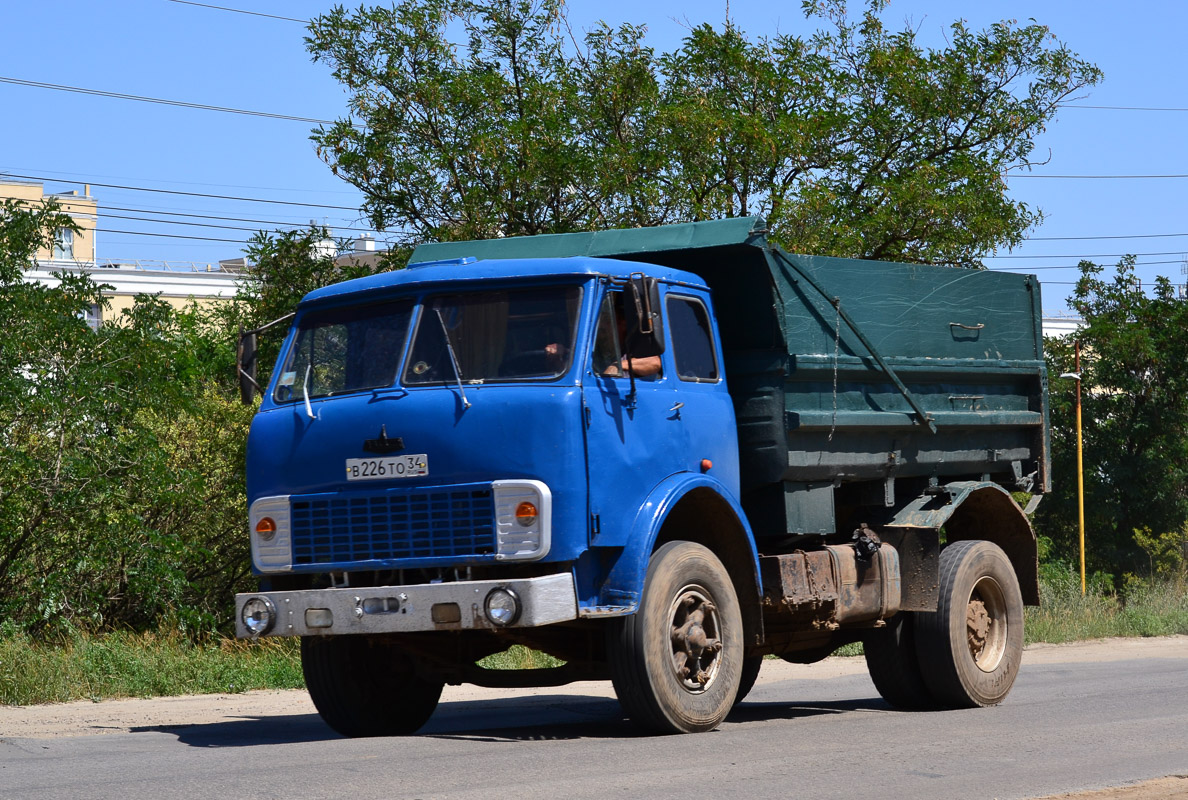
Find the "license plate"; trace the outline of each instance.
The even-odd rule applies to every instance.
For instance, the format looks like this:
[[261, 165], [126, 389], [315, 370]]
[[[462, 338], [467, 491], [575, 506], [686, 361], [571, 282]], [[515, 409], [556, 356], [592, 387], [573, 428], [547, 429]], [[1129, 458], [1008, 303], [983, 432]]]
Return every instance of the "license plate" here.
[[389, 457], [346, 459], [346, 476], [348, 481], [394, 479], [423, 476], [428, 475], [428, 463], [426, 454], [409, 454]]

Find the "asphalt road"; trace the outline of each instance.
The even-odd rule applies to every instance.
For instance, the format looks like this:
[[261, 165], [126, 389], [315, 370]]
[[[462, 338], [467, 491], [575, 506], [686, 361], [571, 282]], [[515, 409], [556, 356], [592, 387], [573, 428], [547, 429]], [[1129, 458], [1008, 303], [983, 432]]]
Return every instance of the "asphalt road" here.
[[561, 689], [535, 697], [486, 695], [479, 699], [444, 702], [429, 725], [416, 737], [348, 741], [333, 734], [313, 713], [281, 714], [190, 725], [153, 725], [120, 733], [50, 738], [6, 738], [0, 713], [0, 798], [119, 798], [123, 800], [170, 798], [533, 798], [696, 797], [727, 798], [899, 798], [926, 799], [1028, 798], [1188, 772], [1188, 696], [1183, 659], [1129, 657], [1119, 660], [1024, 664], [1019, 680], [1004, 706], [989, 709], [927, 713], [898, 713], [883, 704], [865, 674], [791, 680], [773, 668], [719, 731], [694, 736], [654, 737], [641, 735], [623, 718], [613, 698]]

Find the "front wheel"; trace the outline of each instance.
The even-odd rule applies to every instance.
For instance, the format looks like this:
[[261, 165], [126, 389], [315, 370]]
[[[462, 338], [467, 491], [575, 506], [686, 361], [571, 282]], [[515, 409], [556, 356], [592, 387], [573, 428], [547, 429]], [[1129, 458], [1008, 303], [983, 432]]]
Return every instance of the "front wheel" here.
[[1012, 687], [1020, 666], [1024, 637], [1024, 611], [1019, 584], [1010, 561], [999, 547], [987, 541], [958, 541], [942, 551], [940, 561], [940, 590], [937, 612], [916, 613], [916, 646], [921, 673], [930, 693], [940, 705], [952, 708], [965, 708], [994, 705], [1002, 702]]
[[744, 665], [742, 620], [739, 605], [730, 577], [716, 556], [704, 546], [690, 542], [669, 542], [651, 556], [638, 612], [615, 621], [608, 640], [613, 685], [622, 706], [633, 722], [660, 733], [689, 733], [711, 730], [721, 723], [733, 706]]
[[310, 696], [322, 719], [337, 732], [348, 737], [410, 735], [427, 722], [437, 705], [445, 684], [418, 676], [411, 659], [398, 644], [358, 635], [330, 637], [301, 637], [301, 656], [303, 672]]

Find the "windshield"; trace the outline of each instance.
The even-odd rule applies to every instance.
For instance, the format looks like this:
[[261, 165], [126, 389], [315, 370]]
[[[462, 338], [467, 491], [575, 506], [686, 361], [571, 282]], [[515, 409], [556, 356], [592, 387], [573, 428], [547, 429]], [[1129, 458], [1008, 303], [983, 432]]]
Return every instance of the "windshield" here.
[[274, 398], [278, 403], [299, 400], [307, 393], [310, 398], [393, 385], [400, 359], [405, 347], [413, 303], [410, 299], [394, 302], [309, 313], [303, 317], [275, 389]]
[[404, 374], [404, 384], [501, 381], [556, 378], [567, 371], [571, 362], [581, 294], [580, 287], [573, 286], [477, 292], [426, 297], [416, 326], [411, 353]]

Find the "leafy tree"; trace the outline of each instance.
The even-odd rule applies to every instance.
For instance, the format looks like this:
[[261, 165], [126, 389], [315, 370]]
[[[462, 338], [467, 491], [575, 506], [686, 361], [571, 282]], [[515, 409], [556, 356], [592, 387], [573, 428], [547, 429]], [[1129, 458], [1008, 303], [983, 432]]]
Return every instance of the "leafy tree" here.
[[327, 228], [313, 225], [306, 229], [277, 230], [273, 232], [259, 231], [249, 241], [246, 249], [247, 259], [254, 266], [243, 276], [237, 295], [242, 310], [250, 313], [256, 325], [290, 314], [304, 295], [313, 290], [338, 282], [372, 274], [378, 271], [404, 266], [409, 251], [398, 246], [384, 253], [376, 266], [351, 261], [341, 264], [335, 262], [344, 245], [333, 241]]
[[0, 286], [9, 286], [20, 283], [24, 271], [34, 265], [37, 250], [53, 247], [55, 232], [60, 229], [66, 229], [77, 233], [81, 230], [71, 217], [63, 212], [55, 199], [51, 198], [36, 204], [29, 204], [13, 199], [4, 199], [0, 204]]
[[243, 534], [243, 445], [251, 413], [230, 399], [233, 342], [214, 315], [192, 308], [180, 312], [157, 298], [143, 295], [116, 323], [92, 331], [82, 316], [86, 308], [104, 302], [100, 287], [85, 274], [60, 273], [56, 287], [23, 282], [21, 273], [32, 264], [37, 248], [51, 244], [55, 230], [73, 224], [51, 207], [6, 204], [0, 217], [0, 327], [6, 334], [0, 341], [0, 618], [31, 631], [50, 629], [65, 624], [89, 628], [124, 625], [147, 629], [168, 618], [194, 631], [229, 622], [233, 586], [246, 586], [246, 538]]
[[405, 0], [391, 8], [334, 9], [311, 22], [306, 43], [315, 60], [326, 62], [349, 94], [349, 118], [315, 131], [312, 138], [330, 168], [364, 192], [366, 213], [377, 228], [399, 227], [414, 239], [460, 239], [645, 225], [749, 214], [766, 215], [774, 238], [795, 251], [968, 265], [993, 248], [1011, 247], [1042, 218], [1040, 212], [1006, 196], [1005, 173], [1032, 166], [1033, 139], [1052, 120], [1061, 101], [1100, 80], [1101, 74], [1037, 24], [999, 23], [980, 33], [954, 22], [947, 46], [924, 49], [911, 28], [892, 32], [879, 19], [885, 0], [872, 0], [856, 22], [840, 0], [804, 3], [805, 11], [829, 26], [810, 38], [787, 35], [750, 39], [734, 25], [695, 27], [676, 51], [659, 54], [646, 45], [643, 25], [599, 26], [579, 40], [567, 25], [563, 0]]
[[[1125, 257], [1108, 276], [1104, 268], [1085, 261], [1071, 302], [1086, 324], [1076, 335], [1082, 346], [1082, 403], [1087, 557], [1093, 567], [1119, 575], [1125, 571], [1144, 571], [1155, 557], [1150, 551], [1167, 552], [1180, 541], [1188, 513], [1188, 336], [1188, 304], [1177, 298], [1167, 278], [1158, 278], [1150, 295], [1145, 292], [1134, 273], [1135, 258]], [[1053, 434], [1054, 494], [1040, 506], [1037, 524], [1053, 539], [1060, 554], [1071, 558], [1077, 547], [1074, 387], [1067, 381], [1052, 377], [1051, 416]], [[1073, 337], [1046, 340], [1050, 377], [1073, 371]]]

